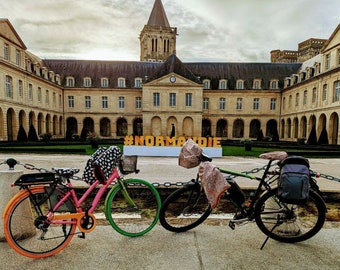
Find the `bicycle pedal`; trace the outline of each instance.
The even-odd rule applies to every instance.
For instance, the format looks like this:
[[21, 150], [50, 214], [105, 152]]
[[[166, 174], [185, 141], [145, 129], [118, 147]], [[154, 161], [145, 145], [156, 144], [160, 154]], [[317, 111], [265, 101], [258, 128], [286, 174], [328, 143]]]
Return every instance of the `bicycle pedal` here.
[[249, 219], [248, 217], [245, 218], [237, 219], [233, 219], [229, 221], [233, 223], [235, 224], [238, 224], [243, 223], [250, 220]]
[[234, 224], [231, 220], [228, 225], [232, 230], [235, 230], [235, 222]]
[[85, 239], [85, 233], [81, 233], [81, 235], [78, 235], [78, 238]]

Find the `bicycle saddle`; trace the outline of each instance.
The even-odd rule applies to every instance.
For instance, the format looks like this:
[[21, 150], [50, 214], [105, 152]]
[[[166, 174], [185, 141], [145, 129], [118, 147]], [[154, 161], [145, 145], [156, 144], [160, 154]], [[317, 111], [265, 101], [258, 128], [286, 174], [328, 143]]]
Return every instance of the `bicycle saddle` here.
[[263, 159], [274, 160], [282, 160], [289, 156], [288, 155], [286, 152], [282, 151], [274, 151], [272, 152], [264, 153], [259, 156], [259, 157]]

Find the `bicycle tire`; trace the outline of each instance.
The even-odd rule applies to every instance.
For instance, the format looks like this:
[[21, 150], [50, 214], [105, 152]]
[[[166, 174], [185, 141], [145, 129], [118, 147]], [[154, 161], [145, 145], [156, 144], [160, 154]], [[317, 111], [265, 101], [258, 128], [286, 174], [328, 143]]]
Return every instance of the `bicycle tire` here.
[[[155, 187], [150, 183], [140, 179], [128, 179], [123, 181], [124, 187], [118, 184], [113, 187], [108, 194], [105, 201], [105, 214], [111, 226], [120, 234], [131, 237], [135, 237], [143, 235], [150, 231], [157, 223], [159, 218], [159, 213], [161, 206], [161, 199], [159, 194]], [[124, 195], [124, 189], [126, 190], [129, 197], [134, 202], [135, 206], [132, 206], [128, 199]]]
[[[43, 221], [45, 217], [38, 213], [33, 205], [32, 198], [36, 199], [38, 208], [45, 212], [49, 210], [51, 205], [51, 201], [47, 191], [44, 187], [34, 187], [30, 189], [30, 193], [26, 190], [24, 190], [15, 195], [5, 208], [4, 217], [4, 235], [9, 245], [17, 252], [27, 257], [34, 258], [44, 258], [54, 255], [64, 249], [69, 244], [72, 239], [76, 229], [76, 222], [73, 224], [48, 224]], [[74, 205], [73, 201], [69, 200], [69, 203]]]
[[160, 213], [160, 217], [159, 219], [162, 226], [166, 229], [173, 232], [183, 232], [187, 231], [196, 227], [205, 221], [208, 217], [212, 211], [211, 207], [207, 200], [205, 193], [201, 190], [201, 186], [197, 183], [193, 183], [185, 186], [177, 190], [168, 196], [163, 203]]
[[265, 234], [271, 238], [281, 242], [291, 243], [303, 241], [309, 239], [319, 232], [325, 222], [326, 214], [326, 207], [323, 200], [319, 194], [310, 189], [308, 202], [304, 205], [296, 205], [280, 202], [277, 196], [278, 189], [275, 188], [265, 193], [264, 193], [256, 204], [254, 212], [255, 221], [260, 230]]

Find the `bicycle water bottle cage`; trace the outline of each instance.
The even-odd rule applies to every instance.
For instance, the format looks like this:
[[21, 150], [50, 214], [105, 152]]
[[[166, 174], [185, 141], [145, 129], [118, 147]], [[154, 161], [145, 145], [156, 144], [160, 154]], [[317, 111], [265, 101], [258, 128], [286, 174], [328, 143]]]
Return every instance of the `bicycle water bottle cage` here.
[[30, 174], [24, 174], [22, 175], [15, 181], [14, 186], [22, 186], [37, 185], [41, 185], [50, 184], [54, 183], [56, 179], [54, 173], [34, 173]]

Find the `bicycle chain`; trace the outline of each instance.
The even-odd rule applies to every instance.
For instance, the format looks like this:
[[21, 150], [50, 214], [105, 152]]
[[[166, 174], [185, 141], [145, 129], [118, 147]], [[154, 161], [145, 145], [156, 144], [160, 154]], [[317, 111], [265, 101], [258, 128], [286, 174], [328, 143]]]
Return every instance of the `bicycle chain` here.
[[[35, 167], [34, 165], [30, 164], [26, 164], [18, 162], [17, 161], [17, 165], [20, 165], [29, 170], [36, 170], [42, 173], [46, 173], [51, 172], [53, 173], [53, 171], [42, 168]], [[170, 183], [172, 182], [158, 183], [159, 182], [152, 183], [153, 186], [158, 187], [165, 186], [163, 187], [168, 187], [175, 186], [180, 187], [186, 184], [188, 181], [186, 182], [182, 182]], [[244, 171], [241, 173], [248, 174], [255, 174], [261, 171], [266, 169], [267, 165], [263, 165], [265, 166], [254, 168], [248, 171]], [[320, 177], [329, 180], [340, 182], [340, 178], [335, 177], [330, 175], [320, 173]], [[82, 178], [78, 176], [75, 175], [70, 178], [73, 180], [82, 180]], [[233, 178], [239, 177], [241, 176], [229, 175], [228, 176], [228, 177]], [[7, 165], [6, 161], [0, 163], [0, 165], [4, 165], [5, 164]], [[277, 165], [277, 162], [271, 165], [271, 167]]]

